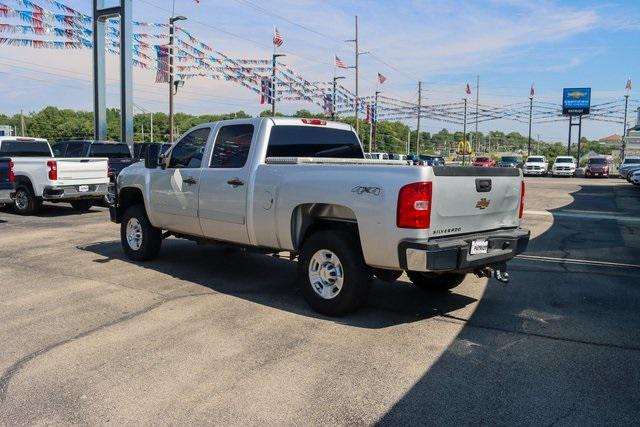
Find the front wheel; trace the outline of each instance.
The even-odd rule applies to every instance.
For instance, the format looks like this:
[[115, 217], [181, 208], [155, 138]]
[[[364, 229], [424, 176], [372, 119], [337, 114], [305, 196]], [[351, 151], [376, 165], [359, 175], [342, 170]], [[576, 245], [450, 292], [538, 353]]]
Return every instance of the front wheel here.
[[371, 269], [365, 264], [357, 234], [344, 230], [328, 230], [315, 233], [304, 242], [299, 259], [299, 281], [302, 292], [307, 302], [315, 311], [328, 316], [341, 316], [357, 310], [365, 303], [369, 293], [373, 276]]
[[128, 208], [124, 213], [121, 225], [121, 244], [126, 255], [130, 259], [136, 261], [146, 261], [154, 259], [158, 254], [160, 250], [162, 241], [162, 234], [161, 230], [155, 227], [150, 223], [143, 205], [135, 205]]
[[444, 291], [452, 289], [458, 286], [464, 281], [466, 274], [462, 273], [437, 273], [417, 272], [409, 271], [407, 274], [413, 284], [420, 289], [424, 291]]

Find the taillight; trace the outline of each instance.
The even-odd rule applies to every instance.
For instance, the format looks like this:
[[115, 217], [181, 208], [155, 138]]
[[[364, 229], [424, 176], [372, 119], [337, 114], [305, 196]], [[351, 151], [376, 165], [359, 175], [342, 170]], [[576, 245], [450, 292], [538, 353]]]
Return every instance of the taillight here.
[[48, 175], [48, 179], [52, 181], [56, 181], [58, 178], [57, 161], [47, 161], [47, 165], [49, 168]]
[[9, 165], [9, 183], [12, 184], [15, 182], [14, 161], [10, 160]]
[[518, 218], [521, 219], [523, 218], [524, 208], [525, 187], [525, 182], [523, 181], [525, 180], [521, 181], [521, 190], [520, 199], [519, 214]]
[[430, 219], [432, 196], [432, 182], [417, 182], [402, 187], [399, 192], [397, 210], [397, 224], [398, 228], [427, 229], [430, 227]]
[[302, 122], [306, 124], [317, 125], [325, 125], [327, 124], [326, 120], [316, 119], [308, 119], [304, 118], [303, 117]]

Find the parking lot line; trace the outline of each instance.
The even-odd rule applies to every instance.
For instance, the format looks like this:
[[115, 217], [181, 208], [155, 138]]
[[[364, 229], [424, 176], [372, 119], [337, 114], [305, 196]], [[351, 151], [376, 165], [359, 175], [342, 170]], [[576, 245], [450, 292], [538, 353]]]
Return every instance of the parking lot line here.
[[634, 216], [618, 215], [597, 213], [597, 212], [590, 213], [587, 211], [555, 211], [551, 212], [549, 211], [535, 211], [525, 211], [525, 215], [536, 216], [559, 217], [566, 217], [586, 219], [603, 219], [634, 223], [640, 223], [640, 217]]
[[597, 261], [577, 259], [565, 258], [552, 257], [529, 255], [517, 255], [516, 258], [518, 259], [545, 262], [563, 263], [572, 264], [584, 265], [599, 266], [614, 267], [623, 268], [636, 268], [640, 269], [640, 265], [636, 264], [619, 263], [602, 261]]

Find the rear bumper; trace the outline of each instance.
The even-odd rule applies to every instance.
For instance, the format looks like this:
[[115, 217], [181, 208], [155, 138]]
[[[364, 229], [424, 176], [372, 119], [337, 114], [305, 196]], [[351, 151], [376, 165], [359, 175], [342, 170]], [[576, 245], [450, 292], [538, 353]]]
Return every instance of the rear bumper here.
[[13, 203], [14, 190], [10, 189], [5, 189], [7, 190], [0, 190], [0, 205], [3, 204], [8, 204]]
[[[509, 230], [480, 233], [462, 236], [438, 239], [428, 241], [410, 240], [402, 241], [398, 247], [400, 265], [402, 269], [412, 271], [433, 271], [437, 272], [450, 271], [471, 271], [486, 266], [505, 262], [526, 250], [529, 241], [530, 231], [526, 229], [518, 228]], [[470, 247], [473, 240], [488, 240], [488, 252], [484, 254], [470, 255]]]
[[87, 191], [81, 191], [82, 185], [64, 186], [53, 186], [45, 187], [43, 194], [43, 199], [47, 200], [58, 201], [88, 199], [98, 199], [103, 197], [108, 194], [108, 184], [93, 184], [87, 185]]

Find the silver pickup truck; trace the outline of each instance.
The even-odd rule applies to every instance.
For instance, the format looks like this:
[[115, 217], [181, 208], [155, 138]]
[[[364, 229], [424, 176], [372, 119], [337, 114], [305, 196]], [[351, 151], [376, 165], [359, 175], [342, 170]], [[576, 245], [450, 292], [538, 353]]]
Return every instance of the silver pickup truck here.
[[449, 289], [461, 283], [467, 273], [492, 276], [507, 282], [506, 262], [526, 249], [530, 231], [520, 228], [523, 209], [524, 184], [520, 170], [513, 168], [434, 167], [412, 166], [396, 160], [367, 160], [355, 132], [349, 125], [316, 119], [282, 118], [261, 118], [224, 121], [200, 125], [190, 130], [159, 159], [154, 147], [149, 148], [144, 162], [126, 168], [118, 177], [116, 200], [110, 211], [112, 221], [121, 224], [122, 249], [131, 260], [142, 261], [152, 259], [159, 253], [162, 239], [170, 235], [202, 242], [224, 242], [268, 253], [289, 251], [298, 258], [300, 286], [306, 299], [317, 312], [329, 315], [343, 315], [356, 309], [365, 301], [374, 275], [383, 280], [393, 281], [406, 271], [411, 281], [421, 289]]

